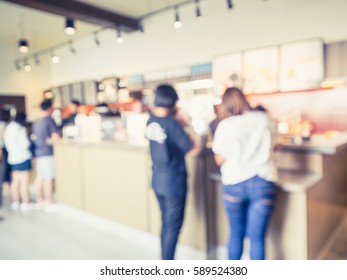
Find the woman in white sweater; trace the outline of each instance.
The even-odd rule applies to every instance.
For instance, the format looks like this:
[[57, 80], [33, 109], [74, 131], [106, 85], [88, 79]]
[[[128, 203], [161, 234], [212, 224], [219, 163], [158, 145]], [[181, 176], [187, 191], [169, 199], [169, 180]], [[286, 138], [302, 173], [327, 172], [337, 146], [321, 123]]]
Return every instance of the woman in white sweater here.
[[15, 120], [9, 123], [5, 130], [4, 139], [5, 146], [8, 151], [8, 161], [11, 166], [12, 172], [11, 192], [13, 201], [10, 207], [14, 210], [19, 208], [24, 211], [28, 210], [30, 209], [29, 188], [31, 168], [31, 162], [32, 154], [30, 150], [31, 144], [25, 127], [26, 117], [25, 113], [17, 113]]
[[257, 111], [251, 108], [242, 92], [236, 88], [228, 88], [225, 93], [221, 103], [224, 113], [224, 118], [218, 125], [214, 138], [213, 150], [217, 164], [221, 166], [223, 189], [223, 199], [230, 223], [229, 252], [229, 259], [240, 259], [242, 255], [244, 237], [248, 236], [250, 240], [250, 259], [265, 259], [265, 237], [269, 221], [273, 208], [275, 189], [275, 171], [272, 159], [272, 146], [273, 124], [265, 112]]

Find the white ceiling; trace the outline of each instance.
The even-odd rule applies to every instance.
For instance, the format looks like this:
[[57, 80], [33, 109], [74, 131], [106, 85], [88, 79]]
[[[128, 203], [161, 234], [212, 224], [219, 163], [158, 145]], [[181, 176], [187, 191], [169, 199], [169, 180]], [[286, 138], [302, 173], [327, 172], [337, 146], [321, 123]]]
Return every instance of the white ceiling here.
[[[66, 35], [63, 30], [65, 22], [65, 18], [18, 5], [0, 1], [0, 44], [6, 44], [13, 45], [15, 49], [21, 35], [20, 26], [20, 22], [24, 22], [24, 35], [28, 40], [31, 48], [30, 51], [35, 52], [39, 50], [46, 49], [61, 43], [91, 34], [94, 31], [101, 28], [98, 26], [82, 22], [76, 22], [76, 34], [72, 36]], [[148, 13], [162, 8], [171, 5], [184, 2], [183, 0], [96, 0], [77, 0], [79, 1], [135, 18], [140, 17]], [[18, 51], [18, 57], [22, 56]]]

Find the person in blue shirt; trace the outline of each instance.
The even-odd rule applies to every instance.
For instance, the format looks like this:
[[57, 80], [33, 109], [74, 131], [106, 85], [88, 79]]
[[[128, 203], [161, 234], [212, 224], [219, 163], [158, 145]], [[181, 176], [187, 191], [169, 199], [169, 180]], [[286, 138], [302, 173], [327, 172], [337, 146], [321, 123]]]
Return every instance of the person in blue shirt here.
[[193, 155], [197, 154], [199, 150], [194, 144], [190, 137], [185, 131], [182, 124], [175, 118], [176, 104], [178, 100], [178, 96], [174, 88], [170, 85], [163, 85], [157, 86], [154, 103], [155, 107], [152, 111], [146, 127], [146, 136], [150, 142], [150, 153], [153, 164], [152, 169], [152, 187], [156, 195], [160, 208], [162, 216], [161, 241], [161, 255], [162, 259], [167, 260], [174, 259], [175, 251], [178, 238], [183, 222], [187, 190], [187, 174], [185, 162], [185, 155], [189, 153]]

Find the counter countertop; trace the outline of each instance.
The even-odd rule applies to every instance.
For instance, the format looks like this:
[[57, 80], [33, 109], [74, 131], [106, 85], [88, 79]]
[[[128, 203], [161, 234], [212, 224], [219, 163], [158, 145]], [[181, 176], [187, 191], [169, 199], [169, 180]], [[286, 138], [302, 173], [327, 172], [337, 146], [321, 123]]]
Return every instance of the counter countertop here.
[[[347, 148], [347, 133], [337, 133], [335, 136], [329, 137], [322, 135], [314, 135], [311, 141], [307, 142], [304, 142], [300, 144], [284, 143], [278, 144], [279, 151], [290, 152], [317, 153], [325, 155], [332, 155], [346, 148]], [[60, 144], [67, 145], [79, 145], [96, 147], [134, 149], [148, 149], [148, 144], [143, 143], [139, 144], [134, 144], [126, 142], [122, 142], [109, 140], [106, 140], [98, 142], [86, 142], [74, 139], [58, 139], [50, 142], [54, 145]], [[211, 148], [206, 148], [201, 151], [201, 154], [206, 154], [211, 152]]]
[[[278, 178], [276, 184], [284, 191], [293, 193], [294, 192], [303, 192], [318, 182], [322, 178], [317, 174], [305, 172], [301, 172], [288, 170], [278, 170]], [[213, 172], [208, 175], [208, 178], [213, 181], [220, 182], [221, 184], [221, 174], [218, 172]]]
[[109, 140], [105, 140], [98, 142], [89, 142], [81, 141], [77, 139], [61, 139], [48, 141], [53, 145], [71, 145], [86, 146], [104, 148], [113, 148], [130, 149], [134, 149], [141, 150], [148, 149], [148, 145], [142, 144], [133, 144], [126, 142], [115, 141]]
[[329, 137], [322, 135], [313, 135], [312, 140], [308, 142], [304, 142], [300, 144], [284, 143], [279, 144], [279, 150], [282, 151], [298, 152], [311, 153], [317, 153], [327, 155], [332, 155], [346, 148], [347, 148], [347, 133], [337, 133], [336, 135]]

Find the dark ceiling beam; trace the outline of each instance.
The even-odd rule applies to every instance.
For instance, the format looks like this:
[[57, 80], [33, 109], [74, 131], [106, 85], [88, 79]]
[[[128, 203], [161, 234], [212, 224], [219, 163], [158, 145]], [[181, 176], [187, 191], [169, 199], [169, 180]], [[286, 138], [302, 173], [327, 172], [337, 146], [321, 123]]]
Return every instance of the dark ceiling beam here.
[[35, 9], [54, 14], [75, 19], [76, 20], [82, 21], [101, 26], [108, 28], [113, 26], [118, 27], [123, 31], [128, 32], [135, 31], [139, 29], [139, 23], [137, 19], [126, 16], [107, 10], [103, 9], [90, 5], [72, 0], [3, 0], [5, 1]]

